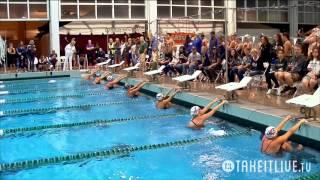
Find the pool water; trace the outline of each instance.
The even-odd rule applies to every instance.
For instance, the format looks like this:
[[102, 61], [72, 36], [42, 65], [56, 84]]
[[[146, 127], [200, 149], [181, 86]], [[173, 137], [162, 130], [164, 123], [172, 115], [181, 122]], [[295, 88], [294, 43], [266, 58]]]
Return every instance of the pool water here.
[[[196, 131], [185, 127], [190, 119], [189, 113], [186, 108], [176, 105], [172, 109], [160, 110], [156, 109], [154, 98], [144, 95], [134, 99], [126, 97], [126, 91], [120, 87], [109, 91], [104, 89], [102, 85], [95, 85], [77, 78], [57, 78], [55, 83], [49, 85], [47, 79], [10, 82], [3, 82], [9, 86], [0, 89], [0, 91], [13, 91], [23, 89], [27, 92], [19, 94], [0, 95], [0, 99], [11, 100], [29, 98], [34, 98], [35, 101], [0, 104], [0, 111], [6, 111], [20, 109], [30, 109], [48, 107], [64, 107], [74, 105], [107, 103], [111, 104], [86, 108], [60, 109], [48, 112], [27, 113], [20, 115], [11, 115], [0, 117], [0, 129], [8, 129], [82, 122], [100, 119], [113, 119], [149, 116], [145, 118], [137, 118], [133, 120], [116, 123], [104, 124], [97, 124], [90, 126], [79, 126], [64, 128], [38, 130], [11, 134], [0, 139], [0, 164], [71, 155], [78, 153], [108, 150], [115, 148], [125, 148], [164, 143], [181, 140], [213, 136], [212, 132], [220, 130], [230, 134], [249, 130], [230, 123], [222, 119], [212, 117], [204, 129]], [[13, 171], [1, 171], [1, 179], [115, 179], [268, 179], [290, 179], [320, 171], [320, 152], [306, 147], [300, 154], [284, 154], [278, 157], [272, 157], [260, 153], [260, 132], [251, 129], [250, 132], [235, 136], [224, 136], [211, 140], [177, 146], [131, 152], [126, 154], [104, 157], [81, 159], [83, 160], [49, 164], [33, 168], [24, 168]], [[295, 172], [291, 171], [287, 173], [262, 172], [224, 172], [221, 164], [227, 160], [274, 160], [281, 161], [294, 159], [298, 157], [299, 161], [312, 164], [309, 172]], [[81, 94], [84, 96], [60, 97], [66, 94]], [[95, 92], [99, 95], [88, 95]], [[43, 97], [55, 97], [59, 97], [47, 99]], [[38, 89], [38, 93], [31, 89]], [[48, 91], [41, 89], [55, 89]], [[123, 102], [116, 104], [111, 102]]]

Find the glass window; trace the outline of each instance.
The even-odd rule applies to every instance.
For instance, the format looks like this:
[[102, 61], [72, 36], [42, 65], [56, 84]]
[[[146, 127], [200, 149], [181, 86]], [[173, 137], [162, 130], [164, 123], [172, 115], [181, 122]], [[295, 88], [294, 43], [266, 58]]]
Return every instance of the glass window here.
[[257, 19], [257, 11], [255, 10], [248, 10], [247, 13], [247, 21], [256, 21]]
[[266, 7], [267, 5], [267, 0], [258, 0], [258, 7]]
[[279, 6], [288, 6], [288, 0], [280, 0], [279, 4], [281, 5]]
[[201, 5], [202, 6], [211, 6], [211, 0], [202, 0], [200, 1]]
[[157, 9], [157, 13], [158, 17], [163, 18], [170, 18], [170, 6], [158, 6]]
[[76, 0], [61, 0], [62, 3], [76, 3], [78, 1]]
[[134, 18], [144, 19], [145, 17], [145, 6], [131, 6], [131, 17]]
[[172, 17], [177, 18], [184, 17], [185, 15], [185, 7], [181, 7], [173, 6], [172, 9]]
[[267, 21], [267, 19], [268, 15], [267, 10], [263, 9], [259, 10], [258, 11], [258, 20], [261, 21]]
[[[214, 0], [213, 3], [214, 1], [214, 6], [224, 6], [224, 0]], [[237, 0], [237, 1], [238, 1], [239, 0]]]
[[112, 3], [112, 0], [97, 0], [97, 3]]
[[281, 11], [280, 14], [280, 21], [283, 22], [288, 22], [288, 12], [285, 11]]
[[[173, 0], [172, 3], [172, 4], [181, 5], [185, 5], [185, 0]], [[187, 3], [188, 3], [188, 2], [187, 1]]]
[[157, 0], [157, 4], [170, 4], [170, 0]]
[[97, 18], [112, 18], [112, 6], [110, 5], [98, 5], [97, 8]]
[[45, 4], [30, 4], [29, 7], [30, 14], [30, 18], [47, 18], [47, 5]]
[[269, 6], [271, 7], [278, 6], [278, 1], [276, 0], [269, 0]]
[[212, 19], [212, 8], [206, 7], [201, 7], [201, 19]]
[[0, 18], [4, 18], [2, 19], [8, 18], [7, 15], [7, 4], [0, 4]]
[[95, 6], [91, 5], [79, 5], [79, 18], [83, 19], [84, 18], [95, 18]]
[[47, 2], [47, 0], [29, 0], [29, 2]]
[[244, 0], [236, 0], [236, 7], [240, 8], [244, 8]]
[[214, 11], [214, 19], [224, 19], [225, 14], [225, 10], [222, 8], [215, 8]]
[[192, 16], [192, 18], [198, 19], [198, 16], [196, 15], [200, 14], [198, 12], [198, 8], [194, 7], [188, 7], [187, 10], [187, 16]]
[[299, 23], [304, 23], [304, 13], [299, 13], [298, 20]]
[[247, 7], [256, 7], [256, 0], [247, 0]]
[[61, 5], [61, 18], [64, 19], [69, 19], [73, 18], [71, 19], [77, 18], [77, 5]]
[[134, 4], [145, 4], [145, 0], [131, 0], [131, 3]]
[[16, 2], [27, 3], [27, 1], [25, 0], [9, 0], [9, 2]]
[[305, 13], [305, 23], [312, 24], [314, 23], [315, 18], [315, 14], [313, 13]]
[[197, 0], [187, 0], [187, 5], [198, 5], [199, 1]]
[[94, 3], [94, 1], [90, 0], [79, 0], [79, 3]]
[[114, 0], [114, 3], [128, 3], [128, 0]]
[[[320, 24], [320, 13], [317, 13], [315, 16], [315, 24]], [[319, 10], [318, 12], [320, 12]]]
[[274, 22], [279, 22], [280, 20], [280, 18], [279, 11], [269, 11], [269, 21]]
[[10, 4], [9, 9], [10, 7], [10, 18], [28, 18], [27, 5], [28, 4]]
[[245, 11], [240, 9], [237, 9], [237, 20], [244, 21], [245, 19], [244, 14], [245, 16]]
[[115, 18], [129, 18], [129, 10], [128, 12], [129, 6], [127, 5], [115, 5], [114, 8], [114, 14]]

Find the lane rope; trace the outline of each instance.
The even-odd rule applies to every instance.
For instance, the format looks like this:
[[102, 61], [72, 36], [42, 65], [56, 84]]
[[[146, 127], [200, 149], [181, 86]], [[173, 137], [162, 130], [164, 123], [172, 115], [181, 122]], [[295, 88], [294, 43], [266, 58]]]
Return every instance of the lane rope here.
[[0, 105], [6, 104], [21, 103], [29, 102], [40, 101], [52, 99], [70, 98], [82, 97], [89, 96], [93, 96], [108, 95], [117, 96], [124, 95], [124, 92], [119, 93], [115, 93], [99, 92], [93, 93], [87, 93], [69, 94], [57, 96], [53, 96], [35, 97], [26, 98], [8, 99], [0, 99]]
[[99, 125], [106, 125], [118, 123], [124, 123], [130, 121], [142, 120], [155, 118], [159, 119], [183, 116], [186, 114], [177, 113], [173, 114], [164, 114], [156, 115], [152, 114], [146, 115], [127, 117], [121, 118], [105, 119], [101, 119], [88, 121], [84, 121], [72, 123], [68, 123], [49, 125], [37, 126], [7, 129], [0, 129], [0, 137], [3, 136], [8, 136], [33, 131], [37, 131], [51, 129], [59, 129], [66, 128], [79, 127], [83, 127]]
[[146, 100], [142, 99], [132, 99], [130, 100], [126, 100], [113, 102], [97, 103], [96, 104], [92, 103], [88, 104], [75, 105], [56, 107], [39, 108], [25, 109], [18, 109], [14, 110], [0, 111], [0, 117], [11, 116], [18, 115], [22, 115], [34, 113], [42, 113], [46, 112], [46, 113], [50, 112], [54, 112], [59, 110], [78, 109], [85, 108], [89, 108], [99, 106], [115, 105], [129, 103], [136, 103], [141, 102]]
[[[6, 88], [4, 89], [8, 89], [10, 90], [16, 88], [24, 88], [28, 86], [29, 87], [39, 85], [49, 85], [49, 87], [56, 87], [60, 85], [62, 85], [64, 84], [56, 83], [40, 82], [38, 83], [32, 83], [28, 84], [30, 83], [22, 84], [10, 84], [6, 85], [2, 84], [0, 86], [0, 90], [2, 87], [2, 89]], [[81, 85], [81, 86], [86, 85], [90, 85], [90, 83], [88, 82], [81, 81], [74, 84], [71, 84], [72, 85], [78, 86]], [[69, 85], [70, 85], [70, 84], [66, 84]]]
[[313, 173], [303, 176], [301, 176], [297, 178], [294, 179], [297, 180], [319, 180], [320, 178], [320, 171], [318, 172]]
[[48, 158], [44, 158], [32, 160], [21, 161], [10, 163], [6, 163], [0, 164], [0, 172], [10, 171], [14, 171], [26, 169], [34, 168], [42, 166], [55, 164], [62, 163], [73, 163], [84, 160], [94, 158], [104, 158], [114, 156], [125, 155], [133, 152], [137, 152], [149, 150], [153, 150], [166, 148], [173, 147], [179, 147], [203, 142], [207, 141], [211, 141], [215, 139], [222, 138], [237, 136], [251, 133], [247, 130], [245, 131], [231, 132], [224, 135], [218, 136], [208, 136], [197, 138], [188, 139], [180, 140], [164, 143], [145, 145], [137, 146], [133, 147], [119, 148], [115, 148], [98, 151], [83, 152], [77, 153], [71, 155], [57, 156]]

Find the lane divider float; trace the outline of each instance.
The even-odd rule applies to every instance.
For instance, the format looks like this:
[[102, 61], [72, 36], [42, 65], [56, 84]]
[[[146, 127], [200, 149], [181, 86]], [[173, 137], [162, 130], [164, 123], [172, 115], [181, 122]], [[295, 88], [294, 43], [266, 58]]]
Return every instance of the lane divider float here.
[[13, 171], [35, 168], [42, 166], [51, 165], [61, 163], [73, 163], [81, 161], [88, 159], [97, 158], [105, 158], [113, 156], [125, 155], [134, 152], [138, 152], [143, 151], [160, 149], [174, 147], [179, 147], [203, 142], [207, 141], [211, 141], [215, 139], [222, 138], [230, 137], [248, 134], [251, 132], [247, 130], [245, 131], [231, 132], [221, 136], [208, 136], [197, 138], [188, 139], [180, 140], [164, 143], [146, 145], [136, 146], [135, 147], [117, 148], [109, 149], [98, 151], [82, 152], [69, 155], [61, 156], [57, 156], [48, 158], [44, 158], [32, 160], [21, 161], [10, 163], [6, 163], [0, 164], [0, 172]]
[[0, 111], [0, 117], [8, 116], [21, 115], [35, 113], [42, 113], [46, 112], [46, 113], [50, 112], [54, 112], [59, 110], [78, 109], [85, 108], [89, 108], [99, 106], [116, 105], [120, 104], [133, 103], [137, 103], [145, 100], [141, 99], [130, 99], [132, 100], [128, 100], [113, 102], [109, 102], [93, 104], [87, 104], [75, 105], [56, 107], [39, 108], [25, 109], [21, 109], [4, 111]]
[[0, 129], [0, 137], [13, 135], [33, 131], [38, 131], [50, 129], [60, 129], [65, 128], [84, 127], [91, 126], [100, 125], [98, 126], [113, 124], [118, 123], [122, 123], [130, 121], [143, 120], [155, 118], [159, 119], [175, 117], [182, 116], [186, 115], [184, 114], [177, 113], [175, 114], [169, 114], [151, 115], [153, 114], [148, 115], [136, 116], [121, 118], [105, 119], [101, 119], [88, 121], [84, 121], [72, 123], [68, 123], [49, 125], [37, 126], [7, 129]]

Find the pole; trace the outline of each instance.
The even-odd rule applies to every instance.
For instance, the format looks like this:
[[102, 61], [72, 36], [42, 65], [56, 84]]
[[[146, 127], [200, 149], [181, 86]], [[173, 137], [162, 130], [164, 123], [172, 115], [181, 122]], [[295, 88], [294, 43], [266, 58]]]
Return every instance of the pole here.
[[5, 47], [4, 52], [5, 50], [5, 56], [4, 67], [4, 71], [6, 74], [7, 70], [6, 72], [7, 60], [7, 39], [6, 38], [7, 34], [5, 30], [5, 38], [4, 43], [5, 41]]

